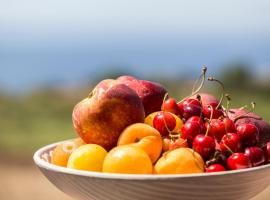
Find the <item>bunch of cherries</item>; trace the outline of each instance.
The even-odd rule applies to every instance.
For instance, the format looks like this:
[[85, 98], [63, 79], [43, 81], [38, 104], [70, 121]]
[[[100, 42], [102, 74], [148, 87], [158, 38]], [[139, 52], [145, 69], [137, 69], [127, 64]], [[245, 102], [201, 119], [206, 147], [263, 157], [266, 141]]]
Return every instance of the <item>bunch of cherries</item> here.
[[[203, 102], [199, 93], [204, 83], [207, 69], [203, 67], [202, 74], [195, 84], [201, 81], [201, 82], [197, 90], [193, 90], [191, 95], [178, 102], [173, 98], [165, 97], [163, 103], [161, 110], [153, 119], [153, 125], [161, 134], [163, 138], [163, 145], [164, 151], [171, 150], [181, 147], [189, 147], [201, 155], [206, 164], [205, 169], [206, 172], [216, 172], [220, 171], [241, 169], [259, 166], [270, 162], [270, 142], [268, 142], [263, 146], [259, 146], [259, 130], [254, 124], [248, 123], [244, 123], [237, 126], [235, 122], [243, 116], [238, 116], [232, 120], [228, 115], [229, 109], [230, 99], [229, 95], [225, 93], [224, 85], [217, 79], [210, 77], [207, 80], [217, 82], [222, 88], [222, 94], [220, 100], [215, 100], [207, 102]], [[173, 132], [176, 122], [175, 118], [171, 113], [181, 118], [184, 123], [179, 132]], [[221, 105], [225, 96], [227, 99], [227, 103], [226, 108]], [[253, 107], [256, 105], [252, 102]]]

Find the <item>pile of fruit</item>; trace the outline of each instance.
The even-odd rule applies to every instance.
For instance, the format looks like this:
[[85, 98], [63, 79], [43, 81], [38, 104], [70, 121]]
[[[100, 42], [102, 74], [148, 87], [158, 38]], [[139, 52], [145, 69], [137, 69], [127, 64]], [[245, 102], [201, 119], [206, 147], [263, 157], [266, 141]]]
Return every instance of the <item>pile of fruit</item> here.
[[[235, 109], [230, 108], [230, 96], [226, 94], [223, 83], [210, 76], [208, 80], [218, 85], [223, 90], [220, 99], [206, 93], [199, 93], [206, 79], [206, 68], [202, 68], [202, 73], [194, 85], [191, 95], [179, 101], [169, 96], [165, 88], [159, 84], [143, 80], [139, 80], [130, 76], [122, 76], [114, 80], [110, 79], [101, 81], [87, 97], [75, 106], [72, 117], [74, 126], [80, 137], [69, 141], [60, 143], [51, 153], [50, 160], [52, 164], [74, 169], [112, 173], [141, 174], [175, 174], [213, 172], [242, 169], [259, 166], [270, 162], [270, 125], [254, 113], [252, 109], [243, 108]], [[253, 108], [256, 103], [252, 103]]]

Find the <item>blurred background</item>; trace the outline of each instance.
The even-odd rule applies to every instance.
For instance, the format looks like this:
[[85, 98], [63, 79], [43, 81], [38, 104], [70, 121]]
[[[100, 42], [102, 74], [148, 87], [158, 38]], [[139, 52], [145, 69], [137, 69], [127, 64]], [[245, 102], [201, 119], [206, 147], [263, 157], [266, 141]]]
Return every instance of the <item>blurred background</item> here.
[[[159, 82], [168, 88], [170, 95], [178, 99], [188, 95], [191, 91], [193, 82], [200, 74], [202, 66], [208, 66], [208, 74], [216, 77], [224, 82], [227, 92], [232, 95], [232, 107], [239, 107], [249, 105], [251, 101], [256, 101], [257, 107], [255, 112], [270, 121], [270, 43], [270, 0], [260, 0], [217, 1], [209, 0], [199, 1], [191, 0], [187, 1], [175, 0], [168, 1], [154, 0], [145, 1], [141, 0], [133, 1], [116, 0], [112, 1], [95, 0], [89, 1], [48, 0], [44, 1], [32, 0], [0, 0], [0, 149], [0, 199], [70, 199], [54, 188], [38, 171], [33, 164], [32, 157], [35, 150], [43, 145], [77, 136], [71, 124], [71, 113], [74, 105], [88, 94], [96, 83], [106, 78], [114, 78], [123, 74], [133, 75], [141, 79], [146, 79]], [[221, 90], [215, 83], [206, 82], [204, 90], [220, 96]], [[269, 188], [253, 200], [266, 200], [270, 193]]]

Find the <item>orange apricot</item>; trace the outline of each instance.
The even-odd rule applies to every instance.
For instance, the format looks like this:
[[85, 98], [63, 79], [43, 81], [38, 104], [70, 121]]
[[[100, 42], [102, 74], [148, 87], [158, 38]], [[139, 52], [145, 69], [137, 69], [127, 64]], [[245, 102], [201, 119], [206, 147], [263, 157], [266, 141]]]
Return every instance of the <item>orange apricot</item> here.
[[158, 174], [178, 174], [199, 173], [203, 173], [204, 171], [204, 161], [200, 155], [193, 150], [189, 148], [177, 148], [177, 149], [164, 153], [163, 156], [159, 159], [155, 165], [155, 169], [154, 171]]
[[134, 146], [128, 145], [124, 145], [122, 146], [118, 146], [112, 149], [107, 155], [104, 160], [103, 165], [103, 172], [110, 173], [116, 173], [135, 174], [152, 174], [153, 168], [152, 163], [148, 155], [140, 148]]
[[80, 146], [86, 143], [80, 138], [75, 138], [75, 139], [68, 141], [63, 142], [57, 145], [52, 152], [51, 157], [51, 163], [59, 166], [66, 167], [67, 165], [68, 160], [72, 152]]
[[137, 123], [129, 126], [122, 132], [118, 140], [118, 146], [123, 145], [131, 144], [133, 146], [138, 147], [145, 151], [148, 155], [153, 163], [159, 158], [162, 150], [162, 139], [160, 134], [157, 130], [150, 126], [146, 124], [142, 123]]

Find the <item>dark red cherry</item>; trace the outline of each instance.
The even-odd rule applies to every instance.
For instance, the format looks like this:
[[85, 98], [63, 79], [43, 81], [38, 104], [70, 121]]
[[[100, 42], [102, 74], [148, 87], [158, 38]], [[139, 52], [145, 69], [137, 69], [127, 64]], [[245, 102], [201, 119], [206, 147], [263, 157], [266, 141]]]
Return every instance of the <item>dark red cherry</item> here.
[[226, 133], [224, 122], [219, 119], [212, 119], [210, 123], [211, 124], [207, 123], [205, 124], [207, 125], [205, 125], [208, 130], [209, 128], [208, 132], [209, 136], [211, 136], [215, 138], [219, 143], [221, 139]]
[[180, 136], [184, 139], [187, 139], [189, 144], [192, 144], [195, 137], [200, 134], [204, 134], [204, 130], [199, 122], [193, 121], [189, 121], [191, 122], [186, 122], [181, 129], [182, 136]]
[[159, 131], [162, 136], [166, 136], [169, 135], [169, 131], [171, 131], [175, 128], [176, 124], [176, 120], [173, 115], [168, 112], [164, 112], [160, 111], [162, 112], [158, 112], [156, 116], [154, 117], [153, 122], [153, 127]]
[[266, 163], [270, 163], [270, 141], [268, 142], [267, 142], [264, 148], [265, 155], [266, 161]]
[[215, 151], [215, 140], [211, 137], [200, 134], [196, 136], [193, 141], [193, 149], [198, 153], [205, 159], [209, 158]]
[[223, 112], [221, 108], [217, 108], [218, 104], [214, 102], [213, 102], [211, 103], [210, 104], [210, 105], [203, 106], [202, 112], [204, 116], [205, 117], [209, 119], [211, 118], [211, 112], [213, 112], [212, 120], [213, 119], [217, 119], [222, 116], [223, 116]]
[[219, 164], [212, 164], [206, 168], [206, 172], [208, 173], [215, 172], [227, 171], [226, 170], [223, 165]]
[[242, 144], [240, 138], [237, 134], [233, 133], [226, 133], [222, 138], [219, 144], [220, 146], [220, 150], [226, 155], [228, 155], [232, 153], [240, 152], [242, 148]]
[[252, 167], [251, 161], [249, 160], [248, 156], [243, 153], [233, 153], [227, 160], [227, 167], [231, 170], [243, 169]]
[[264, 152], [261, 148], [257, 147], [248, 147], [245, 149], [245, 153], [248, 157], [251, 162], [252, 166], [254, 167], [259, 166], [265, 163], [265, 156]]
[[169, 98], [163, 102], [161, 109], [163, 111], [174, 113], [175, 115], [179, 115], [180, 113], [179, 108], [175, 99], [173, 98]]
[[247, 147], [248, 146], [254, 146], [258, 143], [259, 139], [259, 131], [257, 127], [255, 125], [251, 124], [241, 124], [237, 126], [237, 134], [239, 135], [243, 145]]
[[190, 98], [185, 100], [184, 101], [179, 103], [178, 105], [181, 116], [185, 118], [186, 120], [193, 116], [200, 116], [202, 112], [202, 107], [201, 102], [197, 99]]

